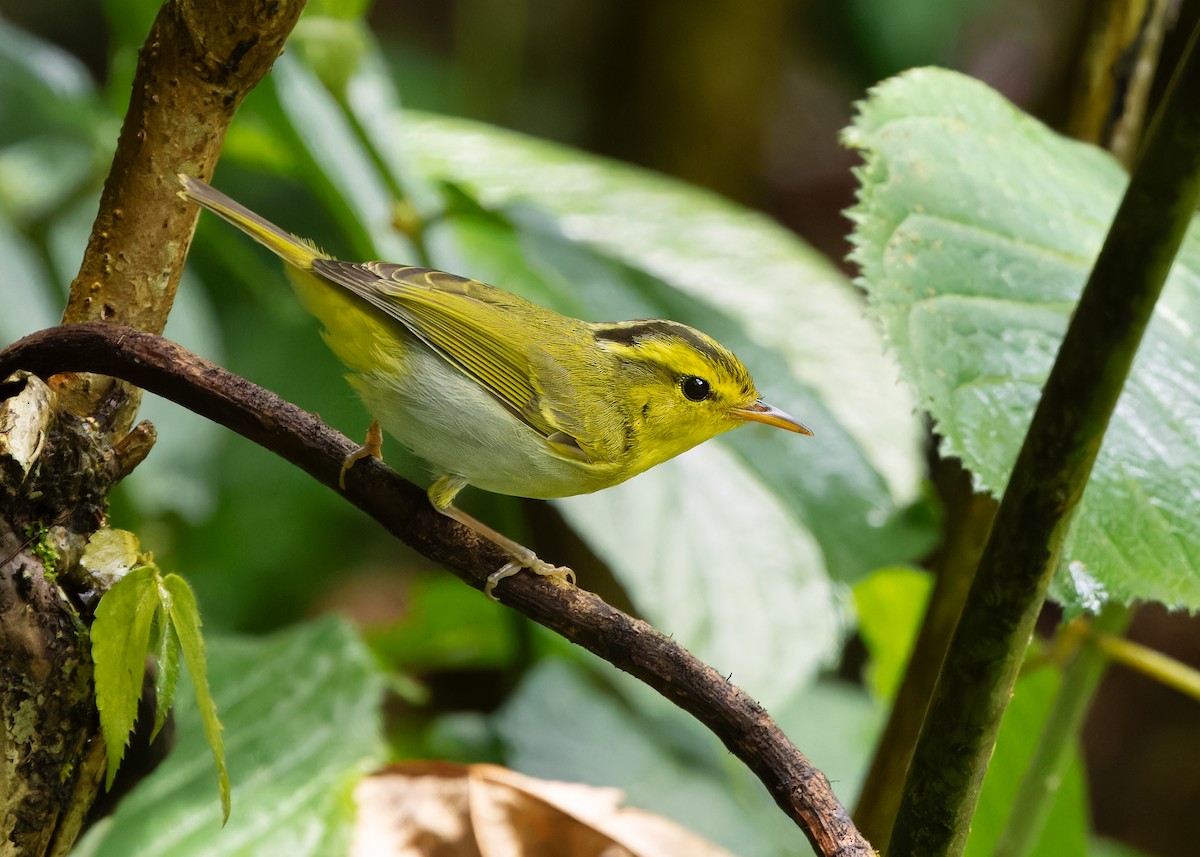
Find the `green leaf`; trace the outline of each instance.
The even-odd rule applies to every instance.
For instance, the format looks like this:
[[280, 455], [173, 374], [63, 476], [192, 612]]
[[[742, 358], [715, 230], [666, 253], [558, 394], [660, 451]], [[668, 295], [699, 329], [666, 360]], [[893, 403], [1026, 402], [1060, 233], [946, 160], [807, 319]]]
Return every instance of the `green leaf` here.
[[928, 573], [917, 569], [901, 567], [882, 569], [854, 585], [854, 597], [859, 619], [858, 630], [871, 657], [867, 678], [874, 693], [882, 700], [892, 700], [903, 678], [925, 611], [933, 581]]
[[[707, 330], [742, 355], [772, 402], [813, 423], [817, 442], [748, 427], [727, 443], [709, 444], [609, 495], [572, 499], [557, 505], [654, 619], [764, 698], [785, 698], [813, 675], [840, 643], [845, 623], [837, 580], [852, 580], [874, 568], [927, 550], [935, 528], [921, 489], [923, 428], [882, 349], [879, 333], [863, 318], [859, 296], [840, 272], [769, 219], [676, 181], [483, 125], [401, 111], [375, 53], [368, 52], [342, 97], [331, 96], [297, 57], [280, 59], [272, 76], [273, 106], [258, 105], [251, 116], [312, 161], [302, 176], [346, 228], [352, 244], [371, 243], [362, 255], [413, 262], [391, 223], [391, 202], [400, 194], [424, 215], [424, 263], [485, 279], [570, 313], [595, 318], [673, 317]], [[626, 549], [622, 522], [659, 514], [662, 496], [688, 498], [689, 508], [710, 520], [720, 506], [742, 507], [756, 523], [752, 530], [698, 526], [689, 514], [661, 514], [665, 542], [689, 548], [669, 564], [655, 545], [644, 554]], [[761, 615], [755, 626], [773, 654], [765, 658], [738, 636], [747, 615]], [[719, 502], [698, 496], [716, 487], [725, 492]], [[440, 201], [427, 189], [449, 186]], [[795, 643], [785, 658], [780, 640]]]
[[174, 625], [165, 609], [161, 606], [156, 610], [151, 650], [154, 654], [156, 662], [155, 685], [156, 703], [155, 718], [150, 738], [152, 742], [161, 730], [174, 703], [180, 670], [180, 656], [181, 643]]
[[106, 747], [107, 761], [106, 788], [110, 788], [123, 756], [127, 741], [136, 720], [138, 702], [142, 694], [143, 679], [152, 625], [159, 603], [159, 572], [154, 565], [146, 565], [128, 572], [100, 599], [91, 632], [97, 706]]
[[354, 813], [351, 791], [360, 776], [385, 761], [380, 709], [383, 680], [369, 651], [348, 625], [330, 617], [265, 639], [209, 635], [207, 657], [212, 694], [221, 701], [235, 810], [224, 827], [211, 787], [211, 753], [202, 716], [191, 693], [182, 691], [176, 707], [177, 744], [169, 757], [121, 802], [107, 827], [90, 831], [79, 847], [94, 857], [219, 857], [226, 855], [317, 857], [346, 852]]
[[230, 809], [230, 787], [220, 723], [217, 716], [215, 703], [210, 692], [204, 642], [201, 633], [201, 620], [194, 594], [185, 580], [177, 574], [168, 574], [161, 583], [168, 597], [164, 599], [172, 633], [178, 639], [183, 660], [190, 675], [205, 736], [213, 755], [216, 767], [224, 822], [228, 820]]
[[[1003, 489], [1067, 323], [1127, 180], [1119, 165], [1101, 150], [1060, 137], [976, 80], [928, 68], [907, 73], [876, 87], [845, 136], [848, 144], [863, 153], [854, 242], [871, 306], [911, 383], [945, 439], [942, 454], [961, 457], [982, 487], [997, 495]], [[1185, 240], [1144, 341], [1074, 521], [1052, 594], [1071, 607], [1097, 610], [1104, 601], [1158, 600], [1175, 607], [1200, 608], [1200, 448], [1194, 443], [1200, 416], [1196, 325], [1200, 315], [1200, 230], [1193, 229]]]

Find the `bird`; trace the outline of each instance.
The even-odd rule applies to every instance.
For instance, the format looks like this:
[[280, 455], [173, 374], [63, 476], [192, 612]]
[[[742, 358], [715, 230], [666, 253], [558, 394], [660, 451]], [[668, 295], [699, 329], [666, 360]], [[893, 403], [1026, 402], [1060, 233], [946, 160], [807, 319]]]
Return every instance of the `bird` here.
[[574, 585], [574, 571], [542, 561], [534, 552], [455, 507], [454, 498], [468, 485], [502, 495], [546, 499], [585, 494], [614, 486], [719, 434], [753, 422], [812, 436], [807, 426], [761, 398], [743, 362], [713, 338], [683, 323], [657, 319], [594, 323], [569, 317], [484, 282], [425, 267], [395, 263], [342, 261], [264, 219], [200, 179], [180, 173], [180, 196], [219, 216], [282, 258], [300, 303], [323, 324], [323, 339], [349, 371], [347, 377], [373, 418], [364, 444], [344, 460], [339, 484], [356, 461], [368, 455], [382, 460], [382, 430], [430, 465], [435, 477], [427, 492], [433, 508], [502, 548], [510, 560], [489, 576], [484, 591], [492, 599], [498, 582], [524, 569]]

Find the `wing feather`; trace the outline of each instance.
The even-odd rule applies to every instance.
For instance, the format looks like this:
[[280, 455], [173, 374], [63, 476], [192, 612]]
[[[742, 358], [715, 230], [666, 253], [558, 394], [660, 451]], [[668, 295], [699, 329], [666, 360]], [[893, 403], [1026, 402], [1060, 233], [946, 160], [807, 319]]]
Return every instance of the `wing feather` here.
[[[481, 282], [429, 269], [378, 262], [359, 264], [329, 259], [314, 260], [313, 272], [344, 288], [405, 326], [422, 342], [485, 389], [512, 414], [538, 432], [564, 457], [587, 460], [578, 440], [557, 423], [538, 380], [547, 356], [512, 341], [513, 312], [520, 312], [521, 323], [540, 329], [553, 312]], [[534, 342], [545, 331], [531, 330]]]

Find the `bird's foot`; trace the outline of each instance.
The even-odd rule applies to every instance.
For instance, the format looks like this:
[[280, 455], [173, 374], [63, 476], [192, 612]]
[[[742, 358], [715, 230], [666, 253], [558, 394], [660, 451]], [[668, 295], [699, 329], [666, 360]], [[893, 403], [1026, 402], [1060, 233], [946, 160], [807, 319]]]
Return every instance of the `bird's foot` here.
[[501, 580], [514, 575], [526, 568], [538, 575], [550, 577], [563, 583], [574, 586], [576, 582], [575, 572], [567, 566], [555, 566], [540, 559], [530, 551], [527, 556], [523, 555], [509, 562], [488, 577], [483, 593], [493, 600], [498, 600], [494, 594], [495, 587]]
[[429, 490], [430, 501], [436, 510], [469, 528], [479, 535], [497, 545], [509, 555], [510, 561], [488, 577], [483, 592], [493, 600], [498, 600], [493, 593], [498, 583], [526, 568], [539, 575], [549, 577], [574, 587], [576, 580], [574, 571], [567, 567], [556, 566], [539, 559], [532, 550], [503, 535], [453, 506], [451, 501], [460, 489], [466, 485], [466, 481], [461, 477], [447, 475], [439, 478]]
[[364, 458], [371, 457], [382, 462], [382, 433], [379, 423], [373, 420], [369, 428], [363, 445], [345, 457], [339, 476], [339, 487], [345, 491], [345, 477], [350, 468], [358, 461]]

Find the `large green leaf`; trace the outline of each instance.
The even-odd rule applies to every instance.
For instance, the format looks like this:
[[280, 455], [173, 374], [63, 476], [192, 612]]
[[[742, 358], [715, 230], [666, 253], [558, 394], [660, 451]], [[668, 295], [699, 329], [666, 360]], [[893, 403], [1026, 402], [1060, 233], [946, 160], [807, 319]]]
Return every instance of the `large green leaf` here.
[[340, 620], [327, 619], [265, 639], [211, 637], [208, 641], [208, 666], [213, 697], [221, 702], [234, 808], [224, 829], [221, 825], [221, 807], [212, 786], [212, 761], [201, 716], [190, 693], [181, 693], [176, 711], [179, 742], [167, 760], [123, 799], [109, 823], [91, 832], [80, 847], [86, 854], [155, 857], [235, 855], [317, 857], [344, 852], [354, 814], [350, 794], [357, 777], [382, 763], [384, 754], [380, 716], [382, 680], [372, 657], [355, 633]]
[[[921, 466], [919, 422], [849, 284], [832, 267], [768, 219], [675, 181], [482, 125], [401, 112], [387, 86], [374, 82], [378, 70], [369, 61], [349, 83], [345, 118], [327, 109], [316, 122], [313, 104], [333, 104], [318, 92], [316, 78], [296, 62], [281, 62], [274, 73], [276, 97], [293, 135], [318, 124], [324, 144], [305, 143], [314, 160], [335, 177], [359, 162], [348, 189], [377, 168], [376, 181], [401, 189], [428, 215], [427, 187], [443, 185], [442, 211], [423, 234], [428, 264], [488, 280], [569, 313], [595, 318], [673, 317], [708, 330], [742, 355], [773, 402], [811, 422], [819, 437], [815, 442], [759, 428], [745, 429], [725, 445], [707, 445], [616, 490], [560, 503], [559, 509], [615, 571], [645, 614], [763, 697], [786, 698], [838, 647], [843, 625], [832, 579], [852, 579], [876, 566], [923, 550], [932, 536], [927, 514], [910, 519], [904, 515], [917, 500]], [[374, 158], [331, 156], [356, 135], [374, 149]], [[631, 549], [624, 533], [629, 521], [655, 522]], [[359, 234], [377, 235], [379, 214], [361, 208]], [[716, 520], [719, 511], [737, 507], [741, 527]], [[756, 627], [761, 648], [745, 640], [746, 625]]]
[[[904, 369], [945, 439], [944, 453], [962, 458], [981, 486], [997, 494], [1003, 489], [1071, 313], [1127, 180], [1118, 164], [1103, 151], [1060, 137], [979, 82], [942, 70], [917, 70], [884, 83], [864, 102], [846, 140], [864, 155], [859, 203], [854, 209], [856, 253], [872, 307]], [[1156, 599], [1172, 606], [1200, 608], [1200, 349], [1200, 232], [1192, 228], [1179, 255], [1111, 425], [1071, 531], [1054, 595], [1072, 606], [1096, 609], [1106, 600]]]
[[[921, 427], [911, 414], [911, 399], [894, 384], [895, 367], [880, 354], [878, 335], [863, 318], [858, 295], [829, 263], [767, 217], [670, 178], [478, 123], [408, 112], [397, 130], [429, 176], [455, 181], [487, 208], [516, 210], [522, 231], [552, 233], [640, 274], [645, 309], [670, 309], [702, 318], [714, 309], [741, 327], [748, 339], [784, 358], [786, 372], [803, 385], [808, 397], [830, 413], [812, 417], [819, 441], [793, 451], [811, 470], [812, 492], [843, 493], [850, 483], [873, 508], [873, 526], [879, 528], [917, 493], [921, 469], [919, 450]], [[591, 283], [585, 275], [562, 271], [591, 311], [598, 314], [619, 307], [604, 282]], [[837, 470], [820, 465], [830, 457], [830, 441], [848, 446]], [[845, 549], [849, 577], [864, 572]], [[836, 557], [844, 551], [824, 541], [825, 549]], [[763, 470], [774, 474], [775, 458]]]

